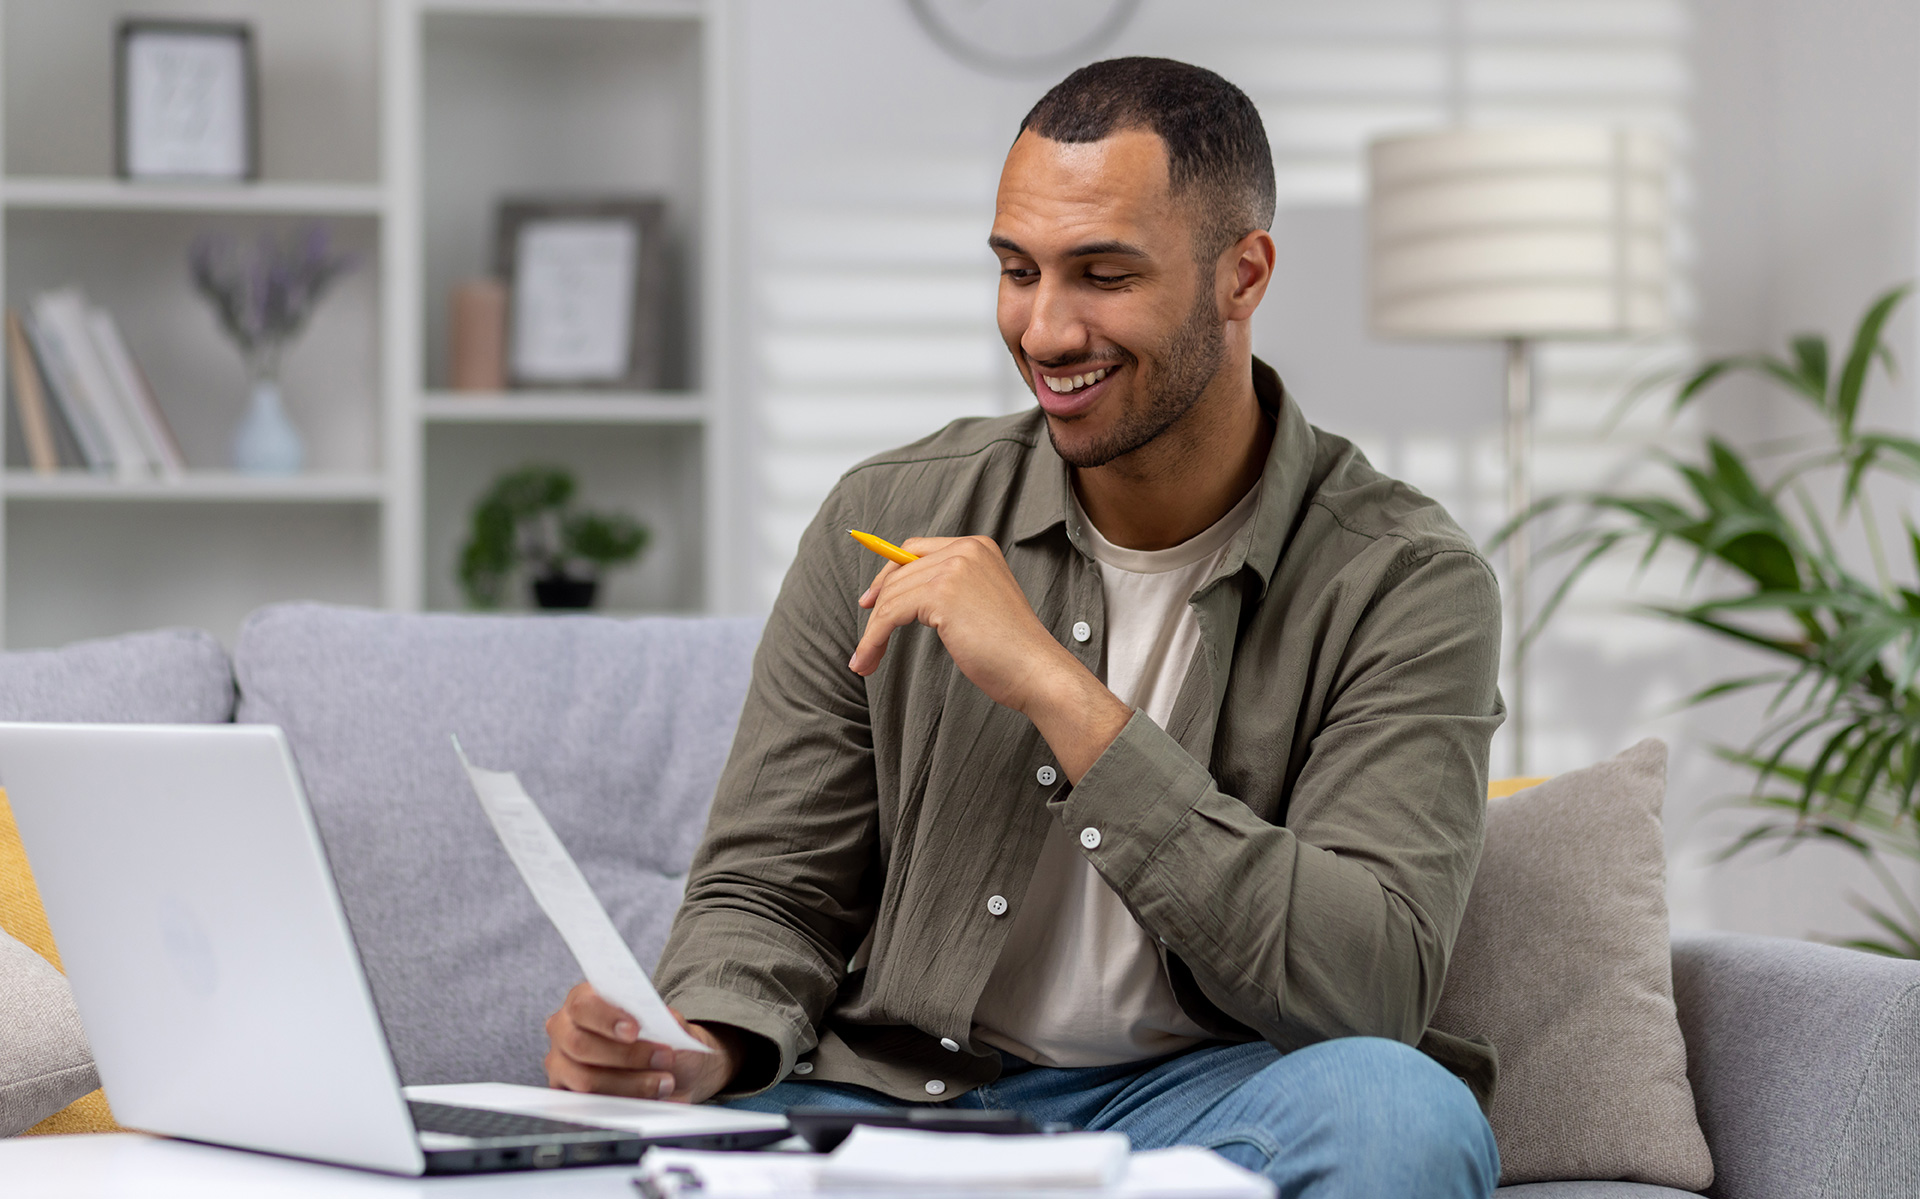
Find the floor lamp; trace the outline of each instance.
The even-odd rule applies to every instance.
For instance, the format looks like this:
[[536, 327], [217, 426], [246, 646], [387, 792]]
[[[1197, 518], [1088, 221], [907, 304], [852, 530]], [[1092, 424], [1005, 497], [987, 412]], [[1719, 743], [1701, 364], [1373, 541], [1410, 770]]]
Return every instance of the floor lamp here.
[[[1444, 129], [1376, 140], [1369, 150], [1370, 321], [1375, 334], [1396, 338], [1499, 341], [1505, 343], [1507, 508], [1510, 516], [1525, 512], [1533, 502], [1530, 474], [1533, 407], [1530, 347], [1541, 339], [1629, 337], [1660, 331], [1669, 325], [1667, 159], [1659, 139], [1647, 133], [1601, 127]], [[1507, 542], [1506, 614], [1512, 774], [1525, 775], [1529, 710], [1524, 637], [1531, 546], [1524, 528]]]

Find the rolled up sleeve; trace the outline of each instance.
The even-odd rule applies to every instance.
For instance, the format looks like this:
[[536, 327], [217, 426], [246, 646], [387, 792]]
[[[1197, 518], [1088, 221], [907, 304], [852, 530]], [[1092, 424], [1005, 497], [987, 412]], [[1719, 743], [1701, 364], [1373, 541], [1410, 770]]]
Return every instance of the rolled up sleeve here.
[[747, 698], [685, 894], [655, 975], [661, 994], [688, 1019], [733, 1025], [759, 1038], [728, 1095], [763, 1090], [789, 1073], [798, 1054], [814, 1047], [820, 1022], [845, 974], [847, 962], [871, 924], [876, 902], [877, 792], [865, 685], [846, 666], [857, 637], [855, 598], [860, 589], [838, 544], [846, 522], [831, 499], [806, 532], [756, 652]]

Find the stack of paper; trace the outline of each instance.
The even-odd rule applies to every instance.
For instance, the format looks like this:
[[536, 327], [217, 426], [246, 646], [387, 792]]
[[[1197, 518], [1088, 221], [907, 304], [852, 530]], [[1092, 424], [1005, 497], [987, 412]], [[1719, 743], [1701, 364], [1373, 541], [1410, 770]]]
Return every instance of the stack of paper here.
[[930, 1132], [859, 1125], [826, 1160], [816, 1181], [819, 1189], [832, 1190], [880, 1187], [998, 1189], [1102, 1188], [1117, 1185], [1126, 1176], [1130, 1145], [1125, 1133], [1102, 1132], [1023, 1136]]
[[860, 1127], [830, 1156], [778, 1152], [726, 1153], [652, 1148], [642, 1160], [638, 1186], [651, 1199], [770, 1199], [798, 1195], [865, 1199], [883, 1191], [895, 1194], [960, 1193], [1004, 1199], [1065, 1199], [1068, 1195], [1102, 1199], [1274, 1199], [1274, 1184], [1202, 1148], [1182, 1147], [1127, 1154], [1125, 1136], [1115, 1133], [995, 1137]]

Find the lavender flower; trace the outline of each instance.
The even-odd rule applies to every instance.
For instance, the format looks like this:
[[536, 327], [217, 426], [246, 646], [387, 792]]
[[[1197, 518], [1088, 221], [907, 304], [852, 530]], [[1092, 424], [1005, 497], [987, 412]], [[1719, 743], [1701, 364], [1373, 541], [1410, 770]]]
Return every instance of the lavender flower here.
[[358, 264], [354, 253], [334, 249], [328, 227], [315, 222], [282, 242], [271, 233], [263, 233], [251, 249], [220, 233], [196, 237], [188, 256], [195, 288], [210, 302], [226, 332], [245, 354], [274, 353], [300, 330], [332, 282]]

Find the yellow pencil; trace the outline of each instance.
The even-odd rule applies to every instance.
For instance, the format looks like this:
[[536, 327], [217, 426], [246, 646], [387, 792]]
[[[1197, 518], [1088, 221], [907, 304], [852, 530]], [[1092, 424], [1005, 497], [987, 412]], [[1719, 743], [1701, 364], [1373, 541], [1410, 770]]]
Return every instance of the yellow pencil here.
[[879, 537], [858, 530], [848, 529], [849, 534], [864, 547], [884, 558], [897, 564], [904, 565], [918, 560], [918, 556], [902, 549]]

